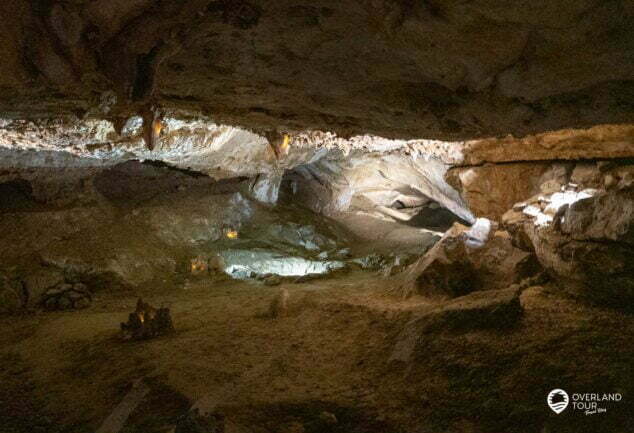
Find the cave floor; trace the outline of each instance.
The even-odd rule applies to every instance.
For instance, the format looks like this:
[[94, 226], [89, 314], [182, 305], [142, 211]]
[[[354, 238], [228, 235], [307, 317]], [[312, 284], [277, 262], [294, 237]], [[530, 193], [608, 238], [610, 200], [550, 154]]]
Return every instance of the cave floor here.
[[[385, 288], [393, 282], [373, 274], [358, 272], [335, 278], [271, 287], [240, 281], [189, 280], [180, 288], [97, 294], [90, 308], [75, 312], [38, 313], [0, 319], [0, 381], [0, 432], [94, 432], [139, 378], [145, 378], [152, 390], [127, 421], [122, 432], [167, 432], [192, 403], [202, 408], [218, 408], [227, 418], [227, 432], [434, 432], [543, 431], [544, 425], [563, 431], [634, 431], [626, 416], [615, 416], [632, 406], [621, 405], [608, 417], [555, 417], [544, 404], [544, 397], [551, 388], [566, 386], [592, 392], [619, 392], [631, 396], [634, 323], [631, 316], [582, 305], [558, 295], [548, 288], [529, 288], [521, 295], [525, 313], [519, 325], [509, 329], [475, 330], [458, 334], [437, 332], [413, 365], [395, 365], [388, 361], [395, 339], [413, 312], [431, 308], [427, 300], [397, 301], [384, 295]], [[173, 334], [143, 342], [120, 341], [119, 325], [134, 308], [138, 295], [154, 306], [170, 306], [176, 330]], [[282, 286], [290, 291], [288, 316], [273, 319], [265, 316], [271, 302]], [[338, 423], [325, 425], [323, 412], [335, 414]]]

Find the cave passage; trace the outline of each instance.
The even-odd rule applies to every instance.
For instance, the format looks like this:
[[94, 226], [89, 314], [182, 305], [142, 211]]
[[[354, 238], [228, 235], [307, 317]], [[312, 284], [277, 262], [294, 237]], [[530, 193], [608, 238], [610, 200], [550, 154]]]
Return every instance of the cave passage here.
[[0, 0], [0, 295], [0, 433], [634, 433], [634, 337], [634, 1], [291, 0]]

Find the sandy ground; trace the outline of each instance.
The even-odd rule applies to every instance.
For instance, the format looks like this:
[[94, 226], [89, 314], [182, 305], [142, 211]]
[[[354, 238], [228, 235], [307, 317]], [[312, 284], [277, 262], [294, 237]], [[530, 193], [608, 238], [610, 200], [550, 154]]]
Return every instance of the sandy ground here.
[[[528, 289], [521, 297], [526, 312], [519, 326], [509, 329], [428, 335], [412, 366], [393, 365], [387, 361], [398, 333], [412, 313], [431, 307], [424, 300], [397, 301], [383, 294], [391, 282], [371, 273], [356, 273], [341, 277], [273, 287], [236, 281], [189, 280], [184, 286], [170, 289], [98, 294], [91, 308], [76, 312], [42, 313], [0, 318], [0, 432], [94, 432], [129, 391], [136, 380], [144, 378], [153, 390], [132, 414], [123, 432], [169, 432], [177, 419], [194, 402], [221, 411], [227, 418], [227, 432], [467, 432], [634, 431], [630, 409], [634, 382], [632, 372], [634, 323], [630, 316], [580, 305], [545, 289]], [[139, 295], [155, 306], [170, 306], [176, 330], [172, 335], [142, 342], [122, 342], [118, 334], [119, 323], [126, 320]], [[626, 401], [609, 408], [608, 413], [587, 417], [570, 413], [558, 418], [544, 404], [548, 390], [559, 387], [595, 392], [622, 392]], [[265, 317], [270, 303], [282, 286], [290, 291], [289, 315], [275, 319]], [[336, 414], [337, 424], [325, 423], [323, 412]]]

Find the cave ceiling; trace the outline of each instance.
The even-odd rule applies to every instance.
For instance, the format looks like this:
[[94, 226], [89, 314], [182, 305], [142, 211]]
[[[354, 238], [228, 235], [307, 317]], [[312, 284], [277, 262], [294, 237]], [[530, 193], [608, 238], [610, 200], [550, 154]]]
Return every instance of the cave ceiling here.
[[628, 0], [527, 1], [383, 0], [314, 1], [202, 0], [180, 1], [142, 0], [6, 0], [0, 3], [0, 13], [5, 20], [0, 29], [0, 111], [5, 118], [47, 117], [70, 113], [82, 117], [103, 117], [120, 124], [131, 115], [158, 110], [240, 126], [259, 132], [289, 132], [315, 129], [330, 130], [344, 136], [372, 134], [396, 138], [470, 139], [506, 135], [520, 136], [570, 127], [586, 127], [606, 123], [630, 123], [634, 117], [634, 3]]

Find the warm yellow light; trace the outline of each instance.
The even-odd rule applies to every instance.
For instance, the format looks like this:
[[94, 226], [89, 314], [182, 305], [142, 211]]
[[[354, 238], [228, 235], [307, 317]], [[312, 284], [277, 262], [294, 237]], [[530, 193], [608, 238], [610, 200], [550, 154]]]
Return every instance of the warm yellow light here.
[[226, 237], [230, 239], [236, 239], [238, 236], [238, 232], [234, 230], [228, 230], [226, 233]]
[[285, 151], [289, 148], [290, 142], [290, 137], [288, 134], [284, 134], [283, 143], [282, 141], [281, 148], [284, 152]]
[[162, 120], [156, 119], [153, 122], [154, 137], [158, 137], [162, 131], [163, 125], [161, 121]]

